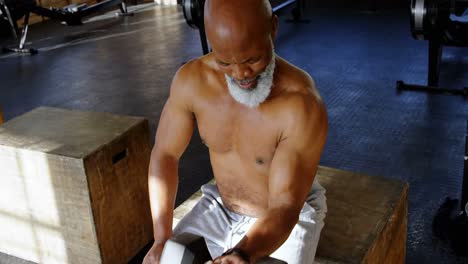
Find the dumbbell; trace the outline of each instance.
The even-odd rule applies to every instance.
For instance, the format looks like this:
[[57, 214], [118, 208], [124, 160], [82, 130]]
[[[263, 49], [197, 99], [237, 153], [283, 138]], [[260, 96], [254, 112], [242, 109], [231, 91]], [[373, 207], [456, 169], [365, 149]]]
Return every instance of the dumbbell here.
[[169, 240], [165, 243], [160, 260], [160, 264], [193, 264], [195, 259], [195, 256], [190, 249], [183, 245], [178, 243], [171, 240]]
[[[168, 240], [165, 244], [160, 260], [160, 264], [195, 264], [204, 263], [210, 259], [206, 257], [206, 253], [202, 253], [201, 257], [198, 251], [202, 251], [207, 252], [205, 240], [201, 239], [194, 242], [187, 246], [183, 245], [172, 240]], [[256, 263], [260, 264], [288, 264], [281, 260], [276, 259], [268, 257]]]

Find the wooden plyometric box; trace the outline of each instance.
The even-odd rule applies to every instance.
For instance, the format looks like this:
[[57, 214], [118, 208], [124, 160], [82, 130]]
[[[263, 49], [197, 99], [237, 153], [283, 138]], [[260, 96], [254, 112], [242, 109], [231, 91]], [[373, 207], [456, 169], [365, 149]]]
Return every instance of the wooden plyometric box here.
[[[322, 231], [316, 254], [314, 264], [362, 263], [373, 264], [399, 264], [405, 262], [406, 248], [407, 218], [407, 203], [408, 185], [404, 182], [349, 172], [320, 166], [318, 170], [318, 180], [326, 189], [328, 211], [325, 220], [325, 226]], [[192, 209], [201, 196], [200, 190], [176, 208], [174, 212], [173, 227]]]
[[99, 113], [73, 111], [55, 108], [41, 107], [5, 123], [0, 128], [0, 251], [8, 254], [39, 263], [110, 263], [114, 264], [127, 263], [142, 247], [152, 240], [152, 224], [147, 187], [147, 176], [150, 152], [148, 122], [142, 118]]
[[0, 105], [0, 124], [2, 124], [4, 122], [3, 111]]
[[324, 167], [319, 167], [319, 180], [326, 190], [328, 210], [317, 251], [317, 263], [362, 263], [397, 264], [405, 262], [406, 251], [408, 186], [405, 182], [355, 173]]

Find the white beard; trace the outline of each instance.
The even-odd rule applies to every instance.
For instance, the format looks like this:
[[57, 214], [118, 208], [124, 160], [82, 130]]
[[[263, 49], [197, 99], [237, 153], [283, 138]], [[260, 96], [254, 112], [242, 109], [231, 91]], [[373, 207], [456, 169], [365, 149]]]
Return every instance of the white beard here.
[[265, 71], [261, 73], [257, 81], [257, 86], [251, 90], [247, 90], [240, 87], [236, 81], [231, 77], [225, 74], [226, 79], [228, 88], [231, 95], [236, 101], [247, 106], [251, 108], [255, 108], [256, 107], [266, 100], [270, 93], [272, 88], [275, 66], [275, 53], [273, 52], [271, 60]]

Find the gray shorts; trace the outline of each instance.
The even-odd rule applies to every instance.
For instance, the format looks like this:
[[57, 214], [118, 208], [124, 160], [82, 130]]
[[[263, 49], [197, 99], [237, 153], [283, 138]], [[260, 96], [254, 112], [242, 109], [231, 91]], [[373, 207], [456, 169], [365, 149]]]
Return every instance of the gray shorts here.
[[[205, 239], [209, 251], [212, 258], [216, 258], [228, 249], [234, 247], [244, 236], [255, 222], [256, 218], [251, 217], [238, 214], [228, 209], [224, 206], [216, 185], [206, 184], [201, 187], [202, 193], [202, 197], [193, 208], [179, 223], [174, 229], [173, 234], [173, 240], [182, 244], [187, 244], [201, 237]], [[325, 194], [325, 189], [315, 180], [300, 214], [299, 219], [286, 241], [275, 252], [270, 255], [271, 257], [285, 261], [289, 264], [311, 264], [313, 263], [321, 231], [324, 225], [324, 220], [327, 209]]]

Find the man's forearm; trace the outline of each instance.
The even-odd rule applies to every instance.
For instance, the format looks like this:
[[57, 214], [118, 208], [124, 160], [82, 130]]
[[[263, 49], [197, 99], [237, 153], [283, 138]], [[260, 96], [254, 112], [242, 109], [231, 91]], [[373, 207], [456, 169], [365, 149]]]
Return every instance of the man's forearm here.
[[251, 263], [254, 263], [261, 258], [269, 255], [281, 246], [287, 239], [298, 220], [298, 213], [296, 210], [288, 209], [273, 209], [268, 211], [265, 215], [258, 219], [249, 231], [244, 237], [235, 247], [239, 248], [250, 256]]
[[178, 177], [177, 173], [178, 167], [178, 161], [172, 157], [159, 155], [153, 153], [150, 164], [148, 181], [149, 193], [153, 223], [154, 238], [156, 243], [163, 243], [172, 236], [172, 225], [173, 211], [177, 189], [178, 181]]

